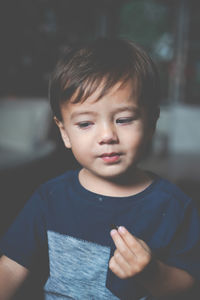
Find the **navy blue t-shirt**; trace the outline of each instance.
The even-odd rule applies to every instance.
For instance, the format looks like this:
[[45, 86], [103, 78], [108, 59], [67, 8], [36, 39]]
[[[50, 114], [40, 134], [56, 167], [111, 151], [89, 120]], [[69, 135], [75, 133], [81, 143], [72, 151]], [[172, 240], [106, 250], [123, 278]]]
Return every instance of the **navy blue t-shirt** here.
[[132, 234], [146, 242], [157, 258], [169, 265], [184, 269], [200, 281], [200, 221], [197, 210], [192, 200], [177, 187], [166, 180], [156, 177], [153, 183], [143, 191], [133, 196], [125, 197], [113, 197], [100, 195], [86, 190], [79, 182], [78, 176], [79, 170], [68, 172], [40, 186], [27, 203], [8, 231], [0, 241], [1, 252], [18, 263], [35, 272], [46, 280], [44, 287], [45, 299], [93, 299], [97, 300], [108, 299], [140, 299], [148, 295], [147, 291], [141, 286], [134, 277], [126, 280], [120, 279], [109, 270], [108, 265], [110, 258], [113, 254], [115, 247], [110, 235], [110, 224], [124, 225]]

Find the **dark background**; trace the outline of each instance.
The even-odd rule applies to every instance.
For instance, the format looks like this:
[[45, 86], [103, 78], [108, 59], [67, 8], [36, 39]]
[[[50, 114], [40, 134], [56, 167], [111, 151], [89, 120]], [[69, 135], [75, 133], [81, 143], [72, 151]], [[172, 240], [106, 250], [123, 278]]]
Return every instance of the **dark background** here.
[[[77, 164], [70, 151], [65, 149], [52, 119], [52, 115], [48, 110], [48, 84], [49, 76], [63, 48], [69, 43], [79, 41], [91, 40], [101, 36], [117, 36], [129, 38], [141, 44], [150, 54], [157, 64], [160, 72], [162, 88], [162, 95], [161, 116], [156, 134], [148, 156], [143, 165], [176, 183], [188, 194], [194, 199], [200, 209], [200, 132], [200, 40], [199, 36], [200, 20], [199, 1], [191, 0], [95, 0], [17, 0], [5, 0], [0, 2], [0, 32], [1, 36], [0, 59], [0, 154], [1, 158], [0, 164], [0, 235], [5, 231], [38, 185], [51, 178], [69, 169], [76, 168]], [[27, 138], [22, 133], [21, 127], [27, 128], [27, 134], [30, 139], [30, 146], [26, 144]], [[40, 116], [41, 105], [45, 107], [46, 119]], [[36, 107], [38, 122], [34, 118], [33, 107]], [[44, 130], [42, 138], [35, 135]], [[15, 114], [17, 106], [19, 111]]]

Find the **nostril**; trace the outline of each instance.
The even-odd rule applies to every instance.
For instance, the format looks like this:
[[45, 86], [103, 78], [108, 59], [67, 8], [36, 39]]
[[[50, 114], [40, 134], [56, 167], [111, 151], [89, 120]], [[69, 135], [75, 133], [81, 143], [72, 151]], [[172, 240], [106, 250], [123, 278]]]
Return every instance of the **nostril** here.
[[115, 140], [107, 140], [105, 141], [106, 140], [102, 141], [99, 143], [100, 145], [105, 144], [115, 144], [119, 142]]
[[116, 136], [111, 136], [109, 137], [103, 137], [101, 138], [99, 143], [102, 144], [114, 144], [118, 143], [118, 137]]

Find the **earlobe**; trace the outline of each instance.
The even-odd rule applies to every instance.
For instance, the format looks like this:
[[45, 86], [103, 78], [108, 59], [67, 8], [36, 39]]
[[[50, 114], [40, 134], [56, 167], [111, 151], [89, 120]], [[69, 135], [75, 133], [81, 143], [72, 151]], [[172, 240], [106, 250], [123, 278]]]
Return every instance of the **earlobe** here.
[[66, 147], [67, 148], [71, 148], [71, 145], [69, 137], [64, 126], [62, 122], [55, 117], [54, 116], [54, 120], [60, 131], [62, 139]]

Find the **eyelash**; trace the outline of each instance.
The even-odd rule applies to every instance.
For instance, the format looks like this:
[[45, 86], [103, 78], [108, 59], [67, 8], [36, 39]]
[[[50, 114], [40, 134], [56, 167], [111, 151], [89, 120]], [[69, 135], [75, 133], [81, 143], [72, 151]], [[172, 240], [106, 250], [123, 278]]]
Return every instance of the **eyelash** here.
[[85, 122], [81, 122], [77, 124], [78, 127], [82, 129], [86, 129], [87, 128], [91, 125], [92, 125], [92, 122], [87, 121]]
[[130, 118], [121, 118], [116, 120], [116, 123], [123, 124], [131, 123], [134, 119], [133, 117], [128, 117]]
[[[134, 119], [133, 117], [128, 117], [130, 118], [121, 118], [116, 120], [116, 123], [119, 124], [127, 124], [131, 123]], [[84, 121], [86, 122], [81, 122], [76, 125], [81, 129], [86, 129], [90, 127], [93, 123], [89, 121]]]

